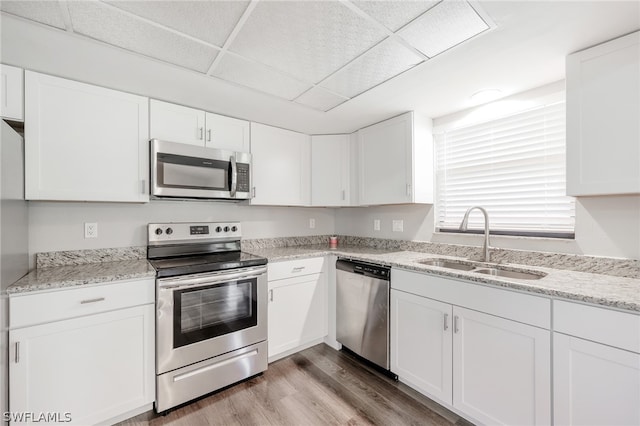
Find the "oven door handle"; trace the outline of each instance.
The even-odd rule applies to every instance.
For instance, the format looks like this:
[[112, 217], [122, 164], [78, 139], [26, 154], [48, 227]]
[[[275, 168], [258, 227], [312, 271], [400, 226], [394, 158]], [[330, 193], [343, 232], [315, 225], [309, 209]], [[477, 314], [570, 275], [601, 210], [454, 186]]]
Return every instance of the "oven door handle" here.
[[245, 271], [234, 273], [225, 273], [199, 277], [190, 278], [186, 277], [182, 278], [177, 278], [161, 279], [157, 280], [159, 289], [172, 289], [172, 290], [186, 287], [193, 288], [196, 286], [204, 286], [223, 282], [236, 281], [242, 279], [256, 278], [266, 273], [267, 268], [254, 269], [250, 271]]

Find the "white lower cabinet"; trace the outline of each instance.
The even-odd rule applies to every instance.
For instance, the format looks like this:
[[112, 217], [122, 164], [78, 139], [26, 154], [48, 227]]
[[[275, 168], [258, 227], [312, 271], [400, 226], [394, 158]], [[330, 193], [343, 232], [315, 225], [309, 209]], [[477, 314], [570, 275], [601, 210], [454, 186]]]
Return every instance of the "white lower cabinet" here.
[[[443, 278], [392, 269], [391, 313], [391, 370], [399, 375], [399, 380], [477, 422], [484, 424], [525, 425], [548, 425], [551, 421], [551, 373], [549, 320], [550, 316], [550, 300]], [[523, 319], [530, 321], [537, 326], [522, 323]]]
[[[154, 333], [155, 309], [148, 299], [153, 296], [153, 280], [139, 282], [127, 282], [131, 286], [146, 286], [146, 300], [134, 300], [128, 303], [129, 307], [101, 312], [100, 303], [108, 303], [113, 294], [107, 293], [101, 297], [101, 288], [107, 289], [109, 285], [94, 287], [87, 298], [79, 302], [83, 309], [94, 309], [97, 313], [9, 330], [10, 352], [9, 376], [10, 396], [10, 412], [15, 413], [31, 413], [57, 416], [57, 420], [78, 424], [110, 423], [151, 408], [155, 397], [155, 348]], [[21, 306], [26, 308], [30, 297], [34, 298], [31, 309], [42, 303], [42, 294], [18, 297], [27, 303]], [[54, 294], [67, 293], [71, 297], [79, 290], [61, 290]], [[134, 306], [137, 302], [145, 302], [141, 305]], [[40, 310], [48, 310], [44, 305]]]
[[327, 334], [327, 294], [326, 274], [324, 270], [324, 258], [317, 258], [282, 262], [269, 264], [269, 278], [268, 331], [268, 353], [270, 362], [295, 352], [315, 343], [320, 343]]

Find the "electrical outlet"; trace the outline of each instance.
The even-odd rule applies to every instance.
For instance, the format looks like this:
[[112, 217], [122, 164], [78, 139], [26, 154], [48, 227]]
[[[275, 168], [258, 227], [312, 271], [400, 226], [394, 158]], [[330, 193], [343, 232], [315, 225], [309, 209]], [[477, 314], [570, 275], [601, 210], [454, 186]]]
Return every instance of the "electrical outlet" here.
[[316, 222], [314, 218], [310, 218], [309, 221], [309, 227], [310, 229], [314, 229], [316, 225]]
[[98, 224], [96, 223], [84, 223], [84, 238], [97, 238], [98, 236]]
[[392, 228], [393, 232], [403, 232], [403, 220], [393, 220], [392, 223]]
[[373, 224], [374, 222], [374, 231], [380, 231], [380, 220], [378, 219], [374, 219]]

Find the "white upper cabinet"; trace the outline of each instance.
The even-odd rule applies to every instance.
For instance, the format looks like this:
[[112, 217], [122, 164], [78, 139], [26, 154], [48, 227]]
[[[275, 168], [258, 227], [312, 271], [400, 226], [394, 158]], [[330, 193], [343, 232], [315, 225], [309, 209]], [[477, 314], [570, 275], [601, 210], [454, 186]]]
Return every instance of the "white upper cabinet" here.
[[0, 88], [0, 115], [5, 119], [17, 121], [24, 121], [24, 78], [22, 69], [6, 65], [0, 64], [1, 83]]
[[313, 206], [350, 206], [350, 135], [315, 135], [311, 137], [311, 200]]
[[640, 193], [640, 127], [638, 123], [640, 115], [640, 31], [568, 56], [566, 64], [567, 110], [567, 194], [577, 196]]
[[399, 116], [362, 129], [358, 132], [359, 144], [359, 167], [360, 171], [359, 194], [359, 204], [364, 205], [419, 203], [433, 203], [433, 146], [431, 130], [432, 126], [431, 120], [409, 111]]
[[254, 185], [252, 189], [253, 195], [251, 205], [272, 205], [305, 206], [310, 205], [310, 169], [311, 164], [310, 147], [311, 143], [309, 135], [282, 129], [257, 123], [251, 123], [251, 144], [253, 180]]
[[28, 71], [25, 74], [25, 197], [30, 200], [98, 201], [143, 202], [148, 201], [148, 138], [148, 98]]
[[228, 150], [246, 152], [250, 151], [250, 124], [246, 121], [223, 116], [184, 106], [155, 100], [150, 100], [150, 134], [151, 138], [180, 143], [196, 145]]

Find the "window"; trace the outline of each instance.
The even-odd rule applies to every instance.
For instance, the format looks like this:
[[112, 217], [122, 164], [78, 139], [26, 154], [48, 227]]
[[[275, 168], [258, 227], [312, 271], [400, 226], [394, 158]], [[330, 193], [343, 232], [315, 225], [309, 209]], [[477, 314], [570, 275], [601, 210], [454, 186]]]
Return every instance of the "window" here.
[[[565, 101], [547, 105], [483, 123], [450, 130], [435, 135], [436, 150], [436, 227], [440, 232], [457, 231], [466, 210], [474, 205], [484, 207], [489, 213], [491, 232], [497, 234], [558, 237], [573, 238], [575, 222], [575, 200], [565, 195], [566, 170], [565, 159]], [[475, 211], [469, 218], [469, 229], [473, 232], [484, 229], [483, 216]]]

